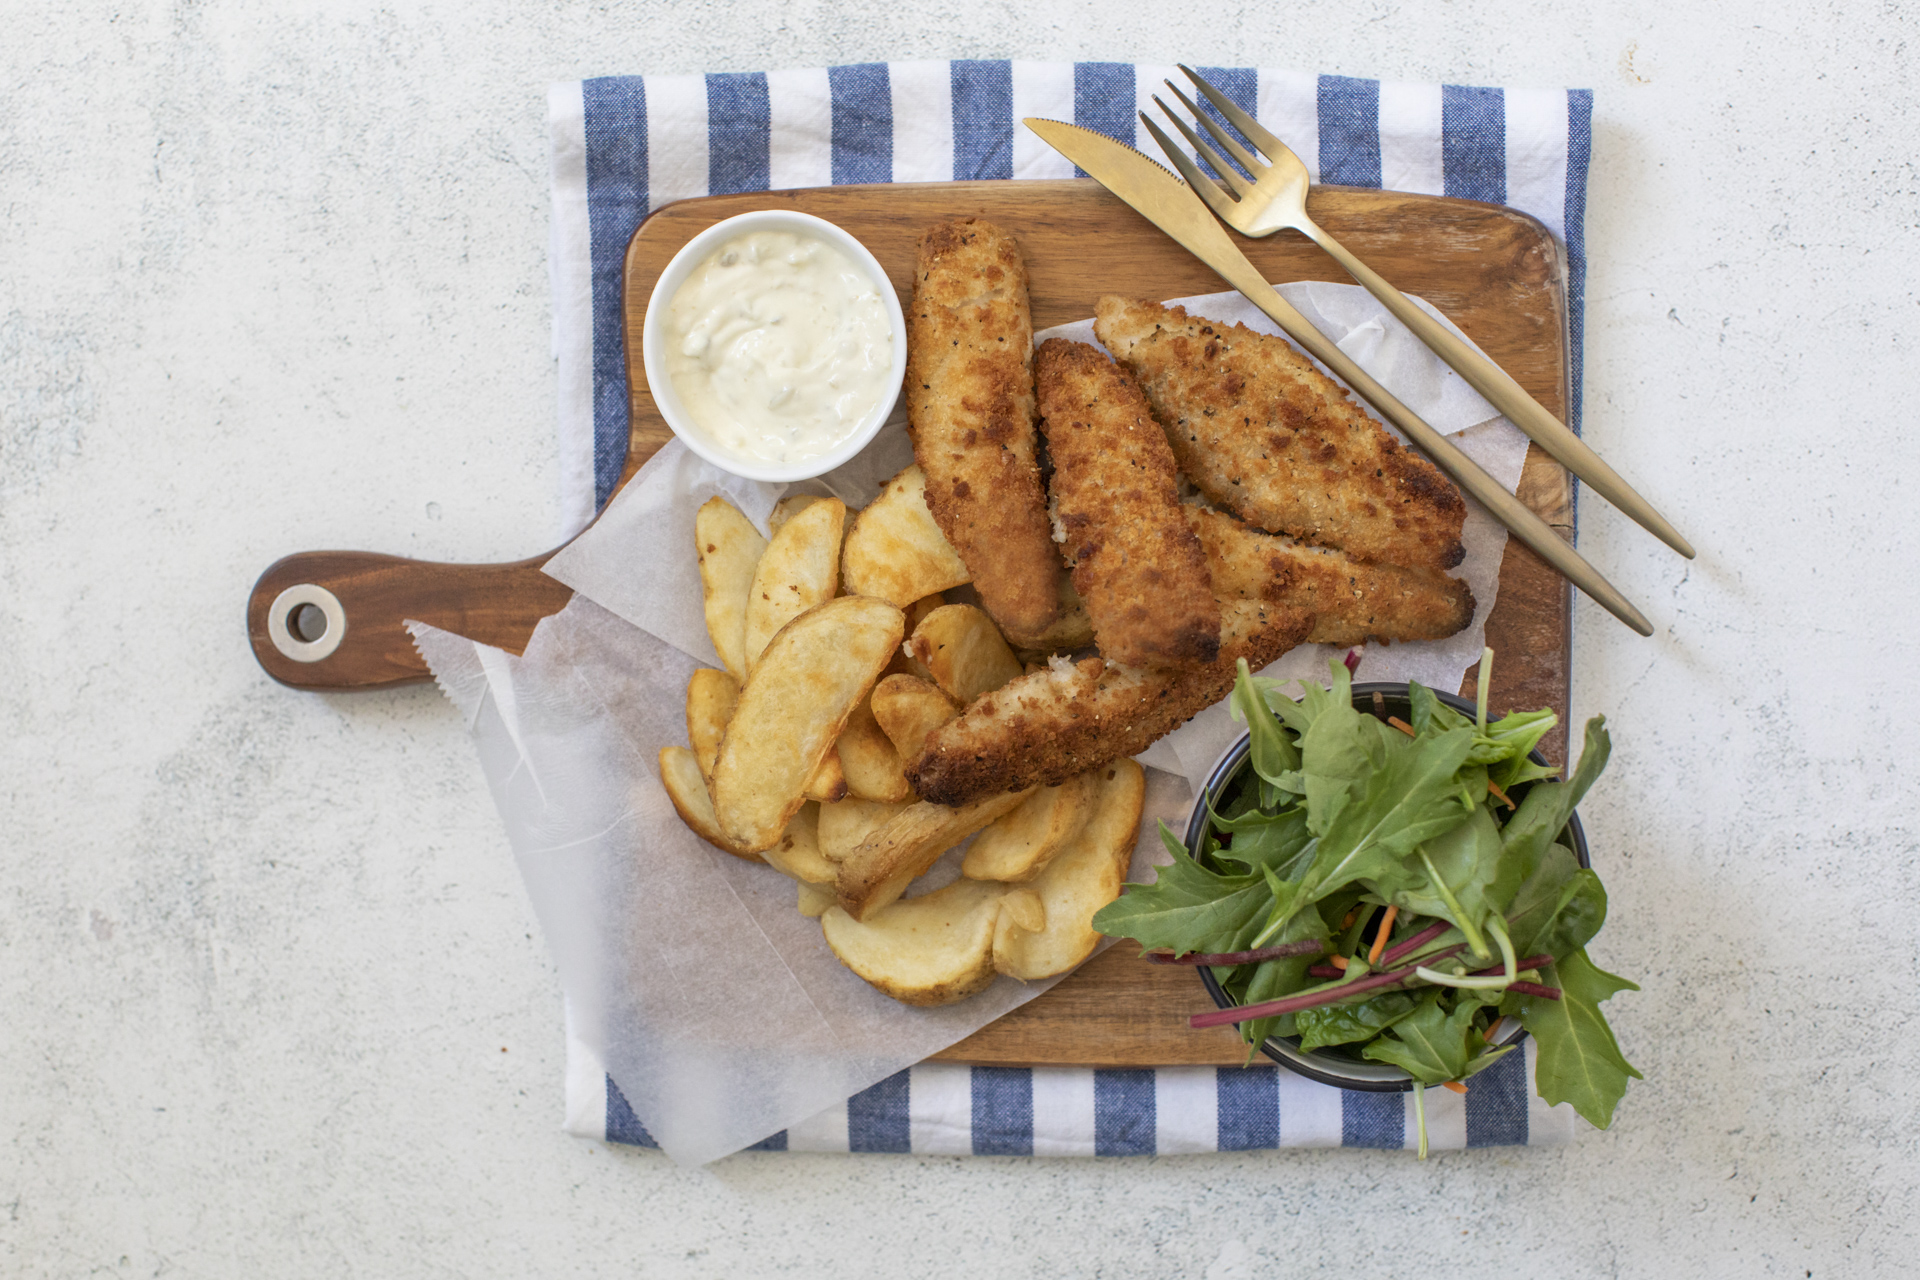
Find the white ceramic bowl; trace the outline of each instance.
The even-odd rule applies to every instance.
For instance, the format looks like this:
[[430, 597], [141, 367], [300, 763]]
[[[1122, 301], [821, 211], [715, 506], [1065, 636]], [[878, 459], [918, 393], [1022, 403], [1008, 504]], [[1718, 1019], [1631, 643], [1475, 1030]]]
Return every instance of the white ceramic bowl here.
[[[850, 233], [827, 221], [798, 211], [770, 210], [741, 214], [722, 221], [695, 236], [671, 260], [655, 282], [642, 325], [642, 359], [650, 394], [675, 435], [698, 456], [733, 474], [760, 481], [791, 482], [818, 476], [852, 459], [872, 440], [897, 403], [906, 368], [906, 324], [899, 298], [878, 260]], [[668, 374], [665, 356], [670, 303], [683, 282], [721, 243], [746, 231], [790, 231], [812, 236], [838, 248], [869, 274], [887, 309], [892, 339], [892, 366], [887, 390], [853, 432], [832, 450], [801, 462], [783, 464], [755, 462], [721, 450], [685, 409]]]

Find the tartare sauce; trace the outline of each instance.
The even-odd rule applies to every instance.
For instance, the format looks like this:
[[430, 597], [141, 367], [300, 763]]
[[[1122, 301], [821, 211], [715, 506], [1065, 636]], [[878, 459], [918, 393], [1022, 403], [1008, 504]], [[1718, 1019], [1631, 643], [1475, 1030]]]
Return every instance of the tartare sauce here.
[[850, 436], [892, 387], [892, 338], [888, 308], [865, 270], [836, 246], [792, 230], [747, 231], [723, 243], [688, 275], [670, 300], [665, 349], [668, 373], [682, 406], [718, 448], [759, 463], [793, 464], [828, 452]]

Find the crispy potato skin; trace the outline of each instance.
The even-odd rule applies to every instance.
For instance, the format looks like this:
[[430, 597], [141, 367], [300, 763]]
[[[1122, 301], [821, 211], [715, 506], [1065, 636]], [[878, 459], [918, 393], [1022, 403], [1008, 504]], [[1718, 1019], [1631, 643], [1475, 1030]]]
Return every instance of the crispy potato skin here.
[[1262, 533], [1230, 515], [1189, 505], [1184, 513], [1205, 550], [1215, 590], [1222, 599], [1254, 599], [1310, 610], [1316, 618], [1307, 642], [1346, 645], [1378, 641], [1440, 640], [1463, 629], [1472, 619], [1476, 602], [1466, 582], [1435, 571], [1363, 563], [1340, 551], [1304, 545], [1286, 537]]
[[1101, 655], [1124, 665], [1156, 667], [1212, 662], [1218, 654], [1220, 617], [1202, 547], [1181, 512], [1174, 455], [1134, 379], [1092, 346], [1055, 338], [1044, 343], [1034, 357], [1042, 427], [1054, 465], [1049, 493], [1076, 591], [1084, 598]]
[[1258, 528], [1345, 551], [1364, 561], [1443, 571], [1461, 563], [1465, 501], [1438, 469], [1403, 446], [1284, 339], [1188, 316], [1183, 308], [1107, 295], [1096, 305], [1096, 335], [1137, 378], [1164, 427], [1180, 466], [1206, 496]]
[[1221, 642], [1215, 663], [1182, 669], [1145, 669], [1114, 666], [1092, 657], [1062, 671], [1051, 668], [1033, 672], [976, 699], [960, 716], [930, 733], [921, 751], [908, 766], [908, 775], [921, 797], [942, 805], [963, 805], [992, 793], [1034, 786], [1056, 786], [1074, 775], [1136, 753], [1231, 691], [1240, 657], [1257, 671], [1306, 638], [1313, 620], [1305, 611], [1254, 601], [1234, 601], [1223, 604]]
[[1014, 639], [1042, 634], [1057, 618], [1062, 567], [1050, 534], [1036, 452], [1035, 407], [1030, 366], [1032, 335], [1025, 265], [1012, 236], [984, 220], [968, 219], [938, 224], [924, 234], [919, 244], [912, 306], [908, 313], [909, 347], [905, 386], [916, 459], [926, 475], [926, 502], [934, 518], [965, 564], [987, 609]]

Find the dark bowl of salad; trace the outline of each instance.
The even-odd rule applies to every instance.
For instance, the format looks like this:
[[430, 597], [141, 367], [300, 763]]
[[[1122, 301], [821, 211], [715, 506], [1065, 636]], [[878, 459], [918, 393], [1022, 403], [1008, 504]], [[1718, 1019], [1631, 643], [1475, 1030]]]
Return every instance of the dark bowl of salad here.
[[1415, 684], [1354, 683], [1337, 661], [1327, 686], [1253, 678], [1242, 663], [1231, 709], [1249, 731], [1214, 768], [1182, 836], [1160, 827], [1172, 861], [1095, 915], [1095, 928], [1140, 941], [1149, 960], [1195, 967], [1217, 1009], [1191, 1018], [1194, 1027], [1234, 1025], [1248, 1045], [1297, 1073], [1339, 1087], [1373, 1092], [1456, 1088], [1531, 1036], [1539, 1043], [1537, 1082], [1546, 1102], [1566, 1102], [1604, 1129], [1634, 1070], [1621, 1054], [1598, 1004], [1631, 984], [1596, 967], [1584, 950], [1605, 920], [1606, 898], [1574, 809], [1605, 766], [1610, 744], [1601, 717], [1588, 722], [1578, 765], [1565, 778], [1534, 747], [1559, 721], [1551, 709], [1490, 717], [1485, 702], [1489, 652], [1474, 702]]
[[[1310, 1079], [1344, 1088], [1380, 1092], [1408, 1091], [1415, 1079], [1404, 1067], [1366, 1059], [1352, 1041], [1322, 1042], [1323, 1037], [1361, 1028], [1326, 1025], [1308, 1048], [1302, 1048], [1302, 1034], [1266, 1035], [1258, 1047], [1268, 1058]], [[1251, 736], [1241, 738], [1217, 763], [1201, 792], [1208, 802], [1196, 802], [1184, 834], [1188, 856], [1199, 856], [1210, 836], [1228, 834], [1214, 830], [1213, 814], [1234, 805], [1241, 791], [1260, 782], [1249, 766]], [[1383, 721], [1411, 724], [1412, 695], [1406, 683], [1353, 683], [1350, 698], [1354, 709]], [[1370, 954], [1388, 907], [1360, 901], [1340, 918], [1360, 949]], [[1577, 813], [1570, 813], [1560, 839], [1583, 870], [1591, 867], [1588, 848]], [[1518, 1017], [1487, 1023], [1494, 1033], [1489, 1043], [1492, 1048], [1516, 1047], [1527, 1035]], [[1229, 995], [1214, 967], [1199, 966], [1199, 977], [1218, 1008], [1228, 1008], [1241, 1003]], [[1429, 693], [1440, 703], [1468, 718], [1475, 716], [1475, 702], [1435, 689]], [[1307, 977], [1329, 979], [1345, 971], [1327, 972], [1334, 966], [1309, 964]], [[1517, 806], [1532, 783], [1522, 783], [1506, 792]], [[1535, 748], [1526, 756], [1537, 768], [1549, 768], [1549, 761]], [[1387, 944], [1378, 958], [1391, 957], [1395, 931], [1389, 923]], [[1420, 935], [1401, 930], [1400, 944]], [[1323, 1017], [1314, 1021], [1331, 1025], [1332, 1019]]]

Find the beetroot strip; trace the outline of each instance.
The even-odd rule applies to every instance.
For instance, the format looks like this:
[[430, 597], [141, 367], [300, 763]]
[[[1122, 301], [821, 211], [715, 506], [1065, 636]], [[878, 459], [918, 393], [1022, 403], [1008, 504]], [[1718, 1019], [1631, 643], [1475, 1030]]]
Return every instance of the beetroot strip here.
[[1561, 989], [1525, 981], [1515, 981], [1507, 986], [1508, 991], [1519, 994], [1555, 1000], [1561, 1000], [1563, 994]]
[[[1400, 970], [1375, 974], [1325, 989], [1248, 1006], [1220, 1009], [1191, 1016], [1188, 1024], [1195, 1029], [1236, 1023], [1301, 1011], [1398, 984], [1415, 975], [1415, 965]], [[1462, 943], [1433, 957], [1436, 962], [1465, 949], [1466, 944]]]
[[1390, 966], [1398, 959], [1417, 950], [1441, 935], [1451, 926], [1446, 921], [1440, 921], [1388, 949], [1380, 958], [1380, 965]]
[[1218, 967], [1255, 963], [1271, 959], [1325, 953], [1325, 943], [1318, 939], [1303, 939], [1254, 950], [1229, 953], [1191, 953], [1176, 955], [1170, 952], [1150, 951], [1143, 954], [1151, 963], [1161, 964]]

